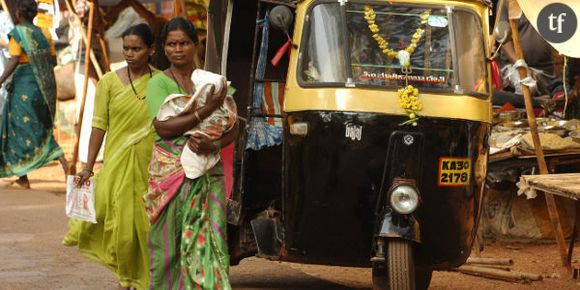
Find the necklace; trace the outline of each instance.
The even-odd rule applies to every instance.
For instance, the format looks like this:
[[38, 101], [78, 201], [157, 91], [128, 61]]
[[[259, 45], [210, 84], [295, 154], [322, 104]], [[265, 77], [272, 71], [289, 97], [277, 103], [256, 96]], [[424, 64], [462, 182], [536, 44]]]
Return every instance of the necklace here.
[[180, 94], [183, 94], [182, 88], [180, 87], [182, 87], [180, 83], [178, 81], [172, 69], [170, 67], [169, 70], [172, 77], [176, 84], [177, 84], [178, 88]]
[[[413, 53], [425, 30], [419, 27], [417, 27], [408, 47], [397, 52], [392, 49], [388, 47], [388, 43], [383, 37], [379, 35], [379, 30], [378, 26], [375, 21], [376, 15], [375, 11], [370, 7], [366, 6], [364, 14], [365, 14], [364, 18], [366, 19], [369, 28], [373, 34], [373, 38], [375, 39], [381, 50], [385, 55], [395, 58], [399, 59], [400, 65], [406, 68], [410, 67], [410, 57]], [[423, 25], [427, 23], [431, 11], [432, 10], [428, 9], [424, 11], [419, 15], [421, 20], [420, 25]]]
[[[145, 95], [141, 96], [139, 96], [136, 90], [132, 81], [131, 74], [129, 67], [128, 65], [127, 67], [127, 73], [130, 84], [136, 98], [140, 100], [146, 99], [144, 98], [146, 97]], [[152, 72], [150, 67], [148, 65], [148, 67], [150, 78], [152, 77]]]

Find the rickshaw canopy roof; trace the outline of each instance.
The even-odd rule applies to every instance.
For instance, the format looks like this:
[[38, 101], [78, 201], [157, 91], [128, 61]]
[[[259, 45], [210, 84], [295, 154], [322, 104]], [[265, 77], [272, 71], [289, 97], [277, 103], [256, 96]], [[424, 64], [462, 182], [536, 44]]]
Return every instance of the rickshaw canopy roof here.
[[[538, 24], [538, 17], [541, 10], [549, 4], [554, 3], [561, 3], [566, 5], [578, 14], [575, 16], [580, 20], [580, 1], [576, 0], [560, 0], [556, 1], [552, 0], [551, 1], [541, 0], [517, 0], [517, 3], [521, 9], [521, 11], [515, 11], [515, 18], [519, 18], [522, 11], [534, 28], [539, 32]], [[574, 35], [566, 41], [559, 43], [555, 43], [545, 40], [561, 54], [571, 57], [580, 58], [580, 51], [577, 47], [580, 42], [580, 29], [576, 29]], [[510, 19], [512, 14], [510, 13]]]

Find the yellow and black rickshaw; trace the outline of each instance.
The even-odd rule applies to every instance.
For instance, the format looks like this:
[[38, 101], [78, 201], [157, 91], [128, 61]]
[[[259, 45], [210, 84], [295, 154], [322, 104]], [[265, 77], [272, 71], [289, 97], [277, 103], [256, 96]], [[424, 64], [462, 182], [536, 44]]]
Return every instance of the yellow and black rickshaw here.
[[236, 97], [240, 114], [248, 122], [235, 150], [234, 183], [228, 207], [230, 252], [233, 265], [245, 257], [256, 255], [274, 260], [330, 265], [372, 267], [374, 289], [425, 289], [429, 284], [433, 270], [455, 267], [465, 262], [474, 242], [486, 169], [491, 117], [488, 34], [489, 3], [481, 0], [455, 1], [409, 0], [370, 1], [348, 0], [306, 0], [300, 1], [262, 0], [258, 1], [224, 1], [221, 6], [210, 2], [210, 15], [228, 12], [207, 32], [220, 42], [214, 61], [237, 89]]

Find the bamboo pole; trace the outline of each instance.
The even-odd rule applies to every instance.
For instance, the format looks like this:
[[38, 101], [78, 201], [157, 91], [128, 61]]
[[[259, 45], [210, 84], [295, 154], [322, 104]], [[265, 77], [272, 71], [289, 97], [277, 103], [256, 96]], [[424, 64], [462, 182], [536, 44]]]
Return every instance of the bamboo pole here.
[[93, 3], [89, 1], [89, 7], [88, 32], [86, 45], [85, 50], [84, 76], [83, 92], [79, 117], [78, 127], [76, 128], [77, 136], [76, 143], [74, 148], [73, 159], [72, 165], [70, 170], [70, 174], [76, 174], [76, 164], [78, 160], [78, 156], [80, 139], [82, 124], [84, 113], [84, 109], [86, 101], [86, 97], [88, 88], [89, 74], [89, 57], [86, 57], [90, 54], [92, 37], [94, 12], [95, 8]]
[[486, 268], [495, 269], [505, 271], [512, 271], [511, 266], [500, 265], [482, 264], [467, 264], [465, 265], [481, 267]]
[[[82, 26], [82, 22], [80, 18], [75, 12], [75, 11], [72, 6], [69, 2], [71, 0], [65, 0], [65, 3], [67, 7], [67, 9], [80, 24], [81, 22], [81, 35], [83, 42], [83, 43], [87, 44], [87, 34], [86, 30]], [[91, 48], [90, 55], [90, 59], [94, 69], [99, 79], [103, 76], [103, 73], [101, 68], [92, 49]]]
[[498, 269], [494, 269], [485, 267], [468, 265], [464, 265], [452, 270], [466, 274], [483, 277], [502, 280], [515, 282], [516, 281], [540, 281], [544, 278], [540, 275], [529, 273], [514, 271], [506, 271]]
[[466, 262], [466, 264], [470, 264], [491, 265], [513, 265], [513, 260], [509, 258], [493, 258], [473, 257], [469, 257]]
[[[534, 113], [531, 94], [529, 88], [523, 84], [521, 85], [524, 95], [525, 107], [530, 131], [534, 146], [535, 152], [540, 174], [549, 174], [538, 132], [536, 120]], [[571, 263], [567, 260], [567, 249], [554, 196], [548, 192], [544, 192], [546, 202], [551, 224], [559, 250], [561, 261], [563, 265], [570, 274], [572, 271]], [[519, 36], [518, 19], [509, 19], [512, 32], [512, 38], [517, 59], [524, 59], [523, 53]], [[518, 70], [521, 81], [522, 80], [527, 77], [527, 69], [523, 67], [519, 67]], [[513, 1], [508, 1], [508, 12], [509, 10], [509, 5], [517, 5], [517, 2]]]
[[[106, 72], [110, 71], [110, 64], [107, 46], [106, 41], [104, 38], [104, 22], [102, 13], [99, 11], [97, 11], [98, 18], [100, 26], [99, 28], [98, 39], [101, 51], [101, 54], [104, 67], [104, 71]], [[93, 4], [97, 7], [99, 7], [99, 3], [98, 0], [93, 0]]]
[[103, 35], [101, 34], [100, 33], [98, 37], [100, 48], [102, 53], [104, 69], [106, 72], [110, 71], [110, 63], [108, 55], [107, 45]]
[[477, 233], [476, 234], [472, 247], [473, 250], [476, 257], [480, 257], [481, 255], [481, 244], [480, 239]]
[[175, 0], [174, 9], [174, 15], [177, 16], [182, 16], [187, 18], [187, 12], [186, 7], [185, 0]]
[[[505, 0], [499, 0], [499, 1], [496, 7], [497, 7], [496, 11], [496, 16], [494, 24], [494, 31], [501, 19], [503, 12], [503, 7]], [[495, 43], [495, 37], [496, 39], [495, 33], [492, 33], [491, 36], [490, 44], [493, 46]]]

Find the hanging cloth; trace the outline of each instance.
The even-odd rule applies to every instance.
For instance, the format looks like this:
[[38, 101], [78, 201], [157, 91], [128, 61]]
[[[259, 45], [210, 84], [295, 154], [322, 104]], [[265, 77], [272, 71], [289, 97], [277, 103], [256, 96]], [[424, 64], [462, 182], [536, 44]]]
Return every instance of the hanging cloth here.
[[[273, 125], [269, 123], [266, 117], [258, 116], [251, 116], [251, 119], [248, 130], [246, 149], [259, 150], [264, 147], [269, 147], [282, 144], [282, 135], [283, 129], [281, 124], [277, 125]], [[263, 20], [257, 20], [257, 25], [262, 25], [262, 31], [260, 49], [255, 75], [254, 94], [252, 109], [252, 113], [257, 111], [263, 113], [263, 104], [262, 106], [265, 86], [264, 78], [267, 62], [269, 31], [270, 23], [267, 12]]]

